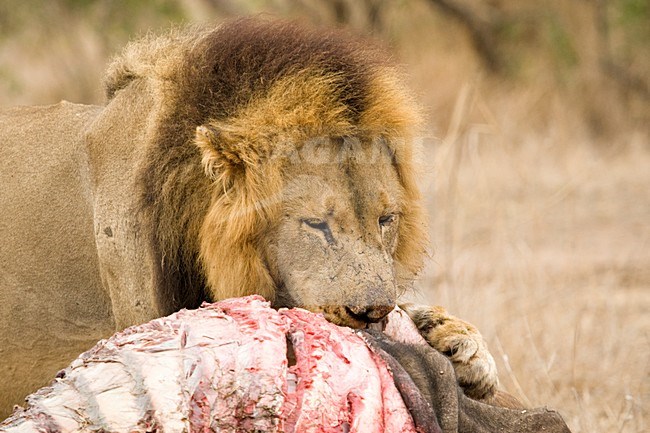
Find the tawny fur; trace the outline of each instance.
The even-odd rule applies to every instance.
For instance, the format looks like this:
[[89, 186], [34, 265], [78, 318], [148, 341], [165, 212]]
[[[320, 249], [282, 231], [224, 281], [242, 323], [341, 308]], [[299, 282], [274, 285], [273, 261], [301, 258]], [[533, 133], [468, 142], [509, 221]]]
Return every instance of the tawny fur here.
[[489, 402], [493, 402], [501, 406], [509, 406], [502, 392], [498, 390], [499, 383], [495, 361], [489, 351], [487, 345], [479, 331], [471, 324], [449, 314], [444, 308], [437, 306], [433, 307], [403, 303], [400, 307], [407, 313], [427, 342], [434, 348], [448, 357], [451, 361], [460, 384], [466, 395], [472, 398]]

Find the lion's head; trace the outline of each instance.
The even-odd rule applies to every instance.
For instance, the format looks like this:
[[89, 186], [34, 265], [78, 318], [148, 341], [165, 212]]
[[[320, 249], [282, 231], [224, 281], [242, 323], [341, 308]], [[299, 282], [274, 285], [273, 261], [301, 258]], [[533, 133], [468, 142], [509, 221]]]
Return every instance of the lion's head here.
[[133, 44], [111, 67], [107, 80], [109, 99], [121, 91], [153, 93], [155, 133], [152, 155], [143, 171], [143, 209], [155, 228], [151, 236], [161, 258], [161, 285], [180, 287], [175, 307], [182, 306], [203, 288], [212, 300], [259, 293], [278, 306], [298, 306], [322, 312], [333, 322], [356, 327], [380, 319], [394, 307], [398, 294], [408, 287], [422, 266], [427, 236], [412, 164], [412, 138], [418, 119], [416, 106], [401, 82], [400, 74], [379, 49], [339, 32], [305, 28], [298, 24], [250, 18], [233, 21], [211, 30], [197, 30]]

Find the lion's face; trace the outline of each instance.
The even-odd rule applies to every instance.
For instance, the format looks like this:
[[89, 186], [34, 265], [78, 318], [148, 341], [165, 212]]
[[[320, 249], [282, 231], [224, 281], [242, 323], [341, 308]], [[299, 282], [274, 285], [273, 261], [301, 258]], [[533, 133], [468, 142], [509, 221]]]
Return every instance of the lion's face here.
[[[269, 43], [263, 40], [258, 55], [248, 55], [256, 66], [244, 75], [238, 68], [247, 66], [234, 62], [227, 78], [235, 82], [228, 88], [249, 93], [216, 98], [225, 87], [221, 78], [202, 87], [202, 106], [215, 108], [215, 117], [201, 118], [194, 137], [203, 170], [211, 182], [204, 184], [203, 207], [195, 210], [204, 217], [197, 226], [189, 219], [190, 238], [198, 250], [198, 262], [206, 284], [206, 292], [212, 300], [251, 294], [263, 295], [277, 307], [301, 307], [325, 314], [329, 321], [358, 328], [383, 317], [394, 307], [398, 293], [409, 287], [422, 267], [426, 248], [427, 231], [413, 168], [413, 133], [419, 119], [417, 107], [400, 81], [401, 74], [378, 56], [370, 55], [355, 44], [332, 45], [317, 32], [311, 36], [316, 42], [313, 53], [291, 32], [280, 43], [292, 45], [288, 56], [268, 57]], [[232, 57], [240, 54], [224, 45], [211, 49], [210, 53], [231, 52]], [[220, 106], [232, 96], [234, 103]], [[228, 65], [233, 59], [222, 59]], [[253, 53], [246, 44], [246, 53]]]
[[342, 325], [356, 327], [380, 320], [394, 308], [398, 291], [394, 273], [394, 259], [400, 221], [401, 186], [387, 145], [371, 146], [355, 139], [347, 139], [334, 146], [305, 146], [290, 162], [285, 171], [281, 219], [273, 227], [266, 253], [266, 260], [277, 288], [275, 305], [291, 307], [296, 306], [323, 313], [332, 322]]

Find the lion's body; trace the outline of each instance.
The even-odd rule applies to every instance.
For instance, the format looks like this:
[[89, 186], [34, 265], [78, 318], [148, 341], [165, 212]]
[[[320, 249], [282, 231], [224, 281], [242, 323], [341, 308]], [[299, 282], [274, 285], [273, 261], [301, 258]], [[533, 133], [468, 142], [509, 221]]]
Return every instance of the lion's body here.
[[0, 112], [3, 137], [0, 147], [0, 159], [4, 167], [0, 171], [0, 230], [2, 237], [0, 244], [0, 259], [2, 263], [0, 277], [0, 387], [0, 415], [6, 414], [10, 403], [19, 403], [18, 397], [23, 396], [50, 380], [70, 353], [83, 351], [114, 330], [110, 299], [101, 282], [93, 226], [93, 205], [89, 182], [88, 157], [80, 132], [98, 115], [99, 107], [61, 103], [53, 106], [38, 108], [20, 108]]

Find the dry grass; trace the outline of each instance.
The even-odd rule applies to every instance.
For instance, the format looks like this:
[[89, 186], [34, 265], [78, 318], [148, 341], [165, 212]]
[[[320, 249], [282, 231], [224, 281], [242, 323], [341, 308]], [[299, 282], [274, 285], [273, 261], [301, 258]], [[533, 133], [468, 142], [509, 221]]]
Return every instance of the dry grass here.
[[[442, 140], [429, 140], [423, 158], [429, 169], [425, 189], [432, 218], [433, 260], [420, 284], [422, 290], [421, 301], [446, 305], [452, 312], [476, 324], [486, 336], [498, 362], [504, 387], [531, 405], [546, 405], [559, 409], [574, 432], [647, 432], [648, 400], [650, 396], [650, 244], [650, 196], [650, 156], [644, 136], [627, 137], [634, 142], [604, 150], [559, 130], [557, 136], [530, 136], [519, 128], [502, 130], [495, 124], [463, 123], [463, 119], [452, 119], [452, 129]], [[472, 105], [470, 99], [461, 90], [458, 103]], [[458, 116], [471, 117], [457, 109]], [[479, 96], [472, 104], [481, 106]]]
[[[650, 144], [647, 125], [620, 122], [609, 136], [597, 136], [591, 131], [579, 108], [607, 100], [608, 93], [563, 95], [544, 68], [531, 72], [532, 80], [524, 85], [493, 81], [482, 74], [474, 58], [451, 36], [441, 36], [430, 49], [401, 51], [410, 66], [415, 87], [421, 90], [435, 132], [423, 140], [424, 191], [430, 205], [433, 258], [420, 283], [419, 301], [444, 305], [453, 313], [476, 324], [485, 335], [497, 361], [503, 387], [531, 405], [546, 405], [560, 410], [573, 432], [645, 432], [649, 429], [650, 381]], [[598, 107], [610, 119], [624, 118], [626, 106]]]
[[[613, 160], [597, 155], [588, 146], [560, 152], [542, 148], [534, 141], [517, 149], [495, 149], [465, 154], [455, 171], [441, 169], [429, 190], [436, 252], [433, 263], [422, 282], [427, 301], [443, 304], [456, 314], [477, 324], [487, 337], [500, 365], [503, 383], [507, 389], [535, 405], [546, 404], [561, 410], [574, 430], [584, 432], [645, 431], [649, 388], [650, 266], [647, 187], [650, 183], [650, 156], [645, 152], [632, 151]], [[436, 165], [448, 165], [453, 153], [442, 144], [434, 158]]]
[[[487, 338], [498, 362], [504, 387], [532, 405], [546, 405], [561, 410], [573, 432], [647, 432], [650, 383], [650, 154], [647, 126], [637, 124], [637, 132], [627, 124], [605, 137], [594, 136], [574, 108], [606, 103], [610, 94], [572, 94], [574, 105], [556, 87], [546, 70], [532, 68], [526, 85], [486, 80], [459, 29], [439, 16], [432, 17], [415, 8], [415, 16], [426, 22], [402, 27], [398, 18], [390, 20], [389, 34], [400, 28], [420, 28], [397, 39], [396, 48], [412, 75], [412, 81], [429, 111], [433, 134], [423, 140], [423, 184], [431, 214], [434, 256], [420, 283], [420, 301], [445, 305], [454, 313], [477, 324]], [[37, 31], [24, 26], [14, 37], [0, 41], [0, 105], [54, 102], [61, 98], [84, 102], [101, 101], [98, 83], [107, 56], [123, 43], [123, 34], [110, 38], [99, 31], [105, 20], [101, 14], [89, 21], [82, 16], [47, 10], [50, 22], [41, 21]], [[149, 17], [133, 23], [139, 33], [162, 22]], [[620, 108], [610, 118], [626, 117]], [[599, 109], [600, 117], [609, 113]]]

